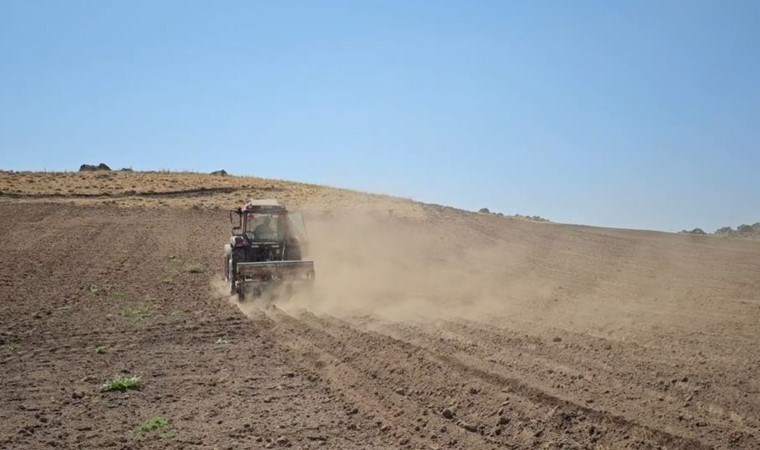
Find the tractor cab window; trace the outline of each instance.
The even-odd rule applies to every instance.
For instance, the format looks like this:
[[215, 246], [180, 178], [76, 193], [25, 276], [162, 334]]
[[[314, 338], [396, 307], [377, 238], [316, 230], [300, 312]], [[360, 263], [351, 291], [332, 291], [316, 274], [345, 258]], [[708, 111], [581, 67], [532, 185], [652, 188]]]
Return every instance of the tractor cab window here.
[[288, 217], [289, 217], [291, 226], [292, 234], [297, 238], [303, 242], [306, 242], [307, 238], [307, 235], [302, 214], [298, 212], [291, 212]]
[[283, 228], [280, 223], [281, 219], [278, 214], [269, 214], [264, 213], [260, 214], [248, 214], [246, 228], [246, 234], [248, 238], [254, 241], [282, 241]]

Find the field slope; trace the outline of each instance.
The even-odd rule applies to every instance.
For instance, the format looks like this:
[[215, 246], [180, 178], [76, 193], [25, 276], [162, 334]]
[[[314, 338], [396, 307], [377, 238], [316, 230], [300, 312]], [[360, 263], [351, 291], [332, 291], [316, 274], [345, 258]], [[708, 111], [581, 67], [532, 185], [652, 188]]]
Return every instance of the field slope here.
[[[2, 173], [0, 188], [0, 448], [400, 448], [760, 448], [760, 384], [755, 375], [760, 367], [760, 242], [654, 232], [563, 225], [478, 214], [400, 199], [311, 185], [261, 179], [163, 173]], [[250, 197], [275, 197], [307, 212], [318, 281], [313, 292], [273, 304], [249, 303], [239, 307], [226, 296], [220, 281], [222, 247], [230, 231], [225, 210]], [[104, 391], [102, 385], [118, 376], [139, 377], [139, 389]]]

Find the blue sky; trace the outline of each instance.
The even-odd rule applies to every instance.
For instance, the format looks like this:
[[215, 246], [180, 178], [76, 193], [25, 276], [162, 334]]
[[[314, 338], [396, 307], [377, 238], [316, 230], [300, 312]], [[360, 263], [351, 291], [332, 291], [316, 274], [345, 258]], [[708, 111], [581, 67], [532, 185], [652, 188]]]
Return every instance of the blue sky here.
[[480, 1], [224, 1], [4, 1], [0, 3], [0, 168], [18, 170], [76, 170], [81, 163], [106, 163], [113, 167], [207, 171], [223, 168], [233, 173], [304, 181], [389, 194], [465, 208], [540, 215], [561, 222], [666, 230], [699, 227], [707, 229], [760, 221], [760, 9], [760, 1], [536, 2]]

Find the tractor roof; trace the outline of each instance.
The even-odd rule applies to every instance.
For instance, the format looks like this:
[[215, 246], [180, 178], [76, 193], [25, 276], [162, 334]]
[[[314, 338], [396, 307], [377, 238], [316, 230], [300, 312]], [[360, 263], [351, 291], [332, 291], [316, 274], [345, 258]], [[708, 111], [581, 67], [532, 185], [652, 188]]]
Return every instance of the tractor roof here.
[[276, 199], [252, 199], [237, 211], [261, 212], [272, 211], [270, 212], [279, 211], [285, 211], [285, 207], [281, 205]]
[[277, 199], [250, 199], [246, 206], [250, 205], [253, 206], [281, 206]]

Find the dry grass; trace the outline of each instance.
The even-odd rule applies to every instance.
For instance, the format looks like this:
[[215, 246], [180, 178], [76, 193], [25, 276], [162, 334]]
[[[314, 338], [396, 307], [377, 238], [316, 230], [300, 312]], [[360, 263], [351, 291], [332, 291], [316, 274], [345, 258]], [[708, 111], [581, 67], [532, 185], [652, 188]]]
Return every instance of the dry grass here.
[[276, 198], [290, 208], [322, 210], [349, 208], [355, 210], [373, 210], [385, 213], [391, 209], [395, 215], [402, 217], [422, 217], [421, 206], [409, 200], [382, 195], [370, 194], [324, 186], [252, 177], [220, 176], [188, 172], [12, 172], [0, 171], [0, 201], [47, 202], [61, 202], [79, 204], [111, 204], [122, 206], [201, 208], [233, 208], [252, 198]]
[[250, 177], [214, 176], [204, 174], [187, 172], [124, 172], [116, 171], [104, 172], [96, 171], [94, 172], [0, 172], [0, 191], [14, 193], [45, 195], [114, 195], [147, 194], [198, 189], [240, 188], [269, 189], [282, 188], [285, 182]]

